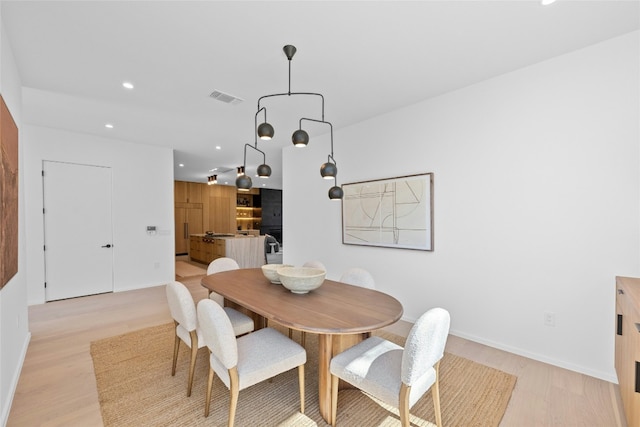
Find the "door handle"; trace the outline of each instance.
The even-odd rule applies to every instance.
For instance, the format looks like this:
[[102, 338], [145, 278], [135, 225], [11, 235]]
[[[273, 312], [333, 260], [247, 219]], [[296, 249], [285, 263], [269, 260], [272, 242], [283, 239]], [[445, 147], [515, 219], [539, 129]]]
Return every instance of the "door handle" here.
[[112, 246], [111, 244], [107, 244], [100, 247], [104, 248], [111, 248]]

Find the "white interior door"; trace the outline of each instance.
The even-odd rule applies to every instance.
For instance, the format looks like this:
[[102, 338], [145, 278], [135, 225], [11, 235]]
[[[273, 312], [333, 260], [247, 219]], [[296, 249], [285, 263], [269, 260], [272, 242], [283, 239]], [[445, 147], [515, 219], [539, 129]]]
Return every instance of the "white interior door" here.
[[113, 256], [111, 199], [112, 195], [111, 168], [68, 163], [45, 161], [43, 165], [45, 260], [46, 300], [49, 301], [108, 292], [113, 292]]

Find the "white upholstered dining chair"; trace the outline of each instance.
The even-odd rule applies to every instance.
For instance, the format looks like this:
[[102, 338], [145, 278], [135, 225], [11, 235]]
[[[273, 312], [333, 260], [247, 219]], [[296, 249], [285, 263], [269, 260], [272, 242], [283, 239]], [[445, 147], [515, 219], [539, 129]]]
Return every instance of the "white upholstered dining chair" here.
[[[226, 257], [222, 257], [214, 260], [208, 265], [207, 271], [207, 275], [225, 271], [236, 270], [240, 268], [238, 264], [234, 259]], [[210, 290], [209, 298], [217, 302], [220, 306], [224, 306], [224, 297], [221, 295]]]
[[366, 270], [361, 268], [353, 267], [355, 268], [350, 268], [343, 272], [339, 280], [340, 282], [365, 288], [371, 289], [375, 289], [375, 282], [373, 276]]
[[327, 271], [326, 267], [325, 266], [322, 262], [314, 260], [310, 261], [308, 261], [303, 264], [303, 267], [319, 268], [320, 269]]
[[232, 427], [234, 423], [239, 391], [297, 367], [298, 371], [300, 402], [300, 411], [304, 414], [304, 365], [306, 361], [306, 352], [304, 348], [272, 328], [264, 328], [240, 338], [235, 337], [231, 323], [223, 309], [212, 300], [204, 299], [198, 303], [197, 314], [204, 340], [210, 352], [209, 362], [210, 366], [205, 401], [205, 418], [209, 415], [211, 396], [214, 374], [218, 376], [230, 392], [230, 400], [228, 426]]
[[396, 344], [377, 336], [373, 336], [350, 348], [332, 358], [330, 365], [332, 388], [331, 404], [332, 408], [331, 425], [335, 427], [337, 415], [338, 381], [342, 379], [363, 391], [399, 409], [402, 427], [410, 427], [410, 409], [431, 387], [437, 427], [442, 427], [439, 393], [439, 363], [443, 356], [450, 325], [450, 314], [443, 308], [433, 308], [422, 315], [416, 322], [408, 334], [404, 348]]
[[[187, 396], [191, 395], [196, 358], [198, 349], [205, 346], [197, 319], [196, 305], [190, 292], [186, 286], [179, 282], [175, 281], [166, 285], [166, 293], [170, 311], [175, 324], [175, 333], [172, 370], [172, 376], [175, 375], [180, 342], [183, 341], [190, 349], [190, 362], [187, 392]], [[233, 330], [236, 335], [240, 335], [248, 333], [254, 330], [254, 323], [251, 318], [231, 308], [225, 307], [224, 310], [231, 321]]]

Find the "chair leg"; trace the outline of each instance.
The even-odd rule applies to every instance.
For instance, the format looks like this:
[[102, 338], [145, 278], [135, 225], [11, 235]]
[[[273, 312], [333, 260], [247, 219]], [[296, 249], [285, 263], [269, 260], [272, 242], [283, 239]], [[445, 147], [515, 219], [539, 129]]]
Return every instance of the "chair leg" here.
[[192, 388], [194, 374], [198, 348], [198, 340], [196, 330], [190, 332], [191, 344], [191, 353], [189, 373], [188, 381], [188, 385], [187, 396], [190, 397]]
[[237, 405], [238, 400], [239, 388], [239, 379], [237, 369], [237, 367], [232, 367], [234, 368], [229, 369], [230, 385], [230, 399], [229, 416], [228, 427], [233, 427], [234, 423]]
[[303, 364], [298, 367], [298, 368], [300, 399], [300, 410], [302, 414], [304, 414], [305, 408], [305, 379], [304, 374], [305, 370], [304, 368], [304, 364]]
[[399, 409], [401, 421], [401, 427], [410, 427], [409, 398], [411, 387], [403, 383], [401, 385], [399, 400]]
[[337, 413], [337, 407], [338, 393], [339, 379], [336, 375], [331, 375], [331, 416], [330, 414], [331, 422], [331, 427], [335, 427], [336, 423]]
[[435, 366], [436, 374], [436, 378], [435, 382], [432, 387], [432, 394], [434, 406], [434, 410], [436, 418], [436, 424], [438, 427], [442, 427], [442, 421], [440, 401], [439, 394], [439, 366], [440, 362], [438, 361]]
[[[175, 335], [174, 344], [173, 359], [171, 376], [175, 376], [176, 368], [180, 342], [181, 340], [178, 336], [177, 334]], [[177, 326], [177, 322], [175, 322], [176, 324]]]
[[306, 332], [302, 331], [301, 332], [301, 343], [302, 347], [305, 347], [306, 345]]
[[206, 391], [205, 408], [205, 417], [208, 417], [210, 408], [210, 404], [212, 388], [214, 377], [214, 371], [210, 367], [209, 372], [207, 387]]

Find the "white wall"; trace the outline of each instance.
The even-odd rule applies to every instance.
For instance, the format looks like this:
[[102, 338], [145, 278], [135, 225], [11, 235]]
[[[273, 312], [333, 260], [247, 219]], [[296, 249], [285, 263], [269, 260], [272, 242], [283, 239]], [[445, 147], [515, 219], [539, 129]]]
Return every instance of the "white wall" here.
[[[45, 279], [43, 247], [44, 241], [42, 209], [43, 194], [41, 173], [43, 160], [59, 161], [111, 167], [113, 176], [113, 216], [114, 292], [160, 285], [175, 279], [173, 207], [173, 153], [171, 149], [150, 146], [103, 138], [61, 130], [28, 125], [24, 127], [26, 212], [28, 285], [28, 304], [36, 304], [45, 302], [44, 283]], [[159, 231], [154, 237], [146, 233], [146, 225], [156, 225]]]
[[19, 131], [19, 189], [18, 272], [3, 288], [0, 292], [0, 425], [6, 425], [11, 405], [30, 338], [28, 327], [25, 246], [24, 197], [24, 169], [21, 164], [23, 156], [21, 113], [22, 106], [21, 99], [21, 83], [10, 44], [0, 20], [0, 92], [11, 113]]
[[[398, 298], [404, 306], [404, 319], [412, 321], [432, 306], [443, 306], [452, 313], [452, 334], [617, 383], [613, 368], [615, 275], [640, 276], [639, 205], [639, 32], [629, 34], [335, 131], [335, 156], [338, 163], [340, 183], [392, 177], [434, 171], [435, 252], [341, 245], [341, 205], [328, 200], [326, 193], [331, 184], [321, 179], [318, 170], [329, 149], [327, 137], [313, 139], [306, 150], [284, 149], [283, 217], [286, 240], [284, 262], [298, 265], [309, 259], [320, 259], [328, 268], [328, 278], [338, 278], [344, 269], [356, 265], [372, 271], [379, 289]], [[544, 313], [556, 313], [556, 327], [544, 326]]]

